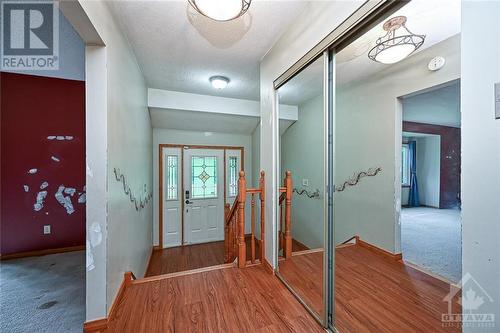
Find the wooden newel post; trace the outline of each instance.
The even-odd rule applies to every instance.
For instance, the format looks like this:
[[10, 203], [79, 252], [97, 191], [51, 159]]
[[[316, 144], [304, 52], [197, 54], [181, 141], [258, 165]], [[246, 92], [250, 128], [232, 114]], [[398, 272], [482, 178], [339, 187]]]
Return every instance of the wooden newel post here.
[[255, 263], [255, 195], [253, 192], [251, 195], [251, 244], [250, 242], [251, 248], [251, 263]]
[[260, 248], [261, 252], [260, 259], [262, 264], [264, 262], [265, 254], [265, 172], [262, 170], [260, 173], [259, 187], [260, 189], [260, 219], [261, 225]]
[[285, 203], [285, 232], [284, 236], [285, 240], [285, 248], [284, 255], [286, 259], [291, 258], [292, 252], [292, 245], [291, 222], [291, 212], [293, 187], [292, 180], [291, 172], [286, 170], [285, 181], [286, 192]]
[[246, 190], [246, 184], [245, 175], [244, 171], [240, 171], [239, 175], [238, 186], [239, 195], [238, 193], [239, 200], [238, 203], [238, 267], [243, 269], [246, 265], [246, 255], [245, 232], [245, 212]]
[[230, 212], [230, 204], [228, 203], [227, 202], [224, 208], [224, 226], [225, 238], [224, 236], [225, 244], [225, 263], [228, 263], [230, 260], [230, 255], [231, 257], [230, 250], [230, 245], [229, 234], [230, 236], [229, 229], [229, 223], [228, 219]]

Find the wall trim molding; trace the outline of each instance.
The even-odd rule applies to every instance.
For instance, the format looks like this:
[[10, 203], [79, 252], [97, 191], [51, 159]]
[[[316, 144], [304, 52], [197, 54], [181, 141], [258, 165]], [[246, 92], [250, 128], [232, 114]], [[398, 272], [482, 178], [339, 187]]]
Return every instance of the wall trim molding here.
[[381, 254], [387, 257], [396, 261], [401, 261], [402, 259], [402, 253], [397, 253], [395, 254], [388, 251], [372, 244], [365, 241], [361, 240], [359, 236], [357, 236], [359, 235], [355, 236], [356, 242], [359, 246], [363, 247], [376, 253]]
[[107, 330], [110, 320], [114, 317], [117, 310], [118, 305], [121, 301], [125, 292], [126, 288], [128, 288], [136, 278], [132, 272], [128, 271], [124, 273], [124, 277], [118, 291], [116, 296], [111, 306], [107, 317], [94, 320], [88, 321], [83, 324], [83, 333], [103, 333]]
[[47, 249], [30, 251], [20, 252], [8, 254], [0, 254], [0, 260], [6, 260], [20, 258], [29, 257], [42, 256], [52, 254], [62, 253], [76, 251], [81, 251], [86, 249], [86, 245], [79, 245], [77, 246], [65, 247], [59, 248]]
[[263, 265], [265, 270], [270, 274], [275, 275], [275, 274], [274, 270], [272, 266], [267, 259], [268, 258], [263, 258]]

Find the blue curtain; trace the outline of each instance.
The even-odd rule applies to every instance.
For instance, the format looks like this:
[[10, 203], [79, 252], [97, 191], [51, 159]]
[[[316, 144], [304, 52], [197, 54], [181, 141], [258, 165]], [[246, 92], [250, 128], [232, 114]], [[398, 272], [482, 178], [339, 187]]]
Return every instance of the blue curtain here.
[[419, 207], [420, 205], [419, 198], [419, 194], [417, 182], [416, 169], [416, 141], [410, 141], [409, 144], [410, 166], [410, 185], [408, 205], [411, 207]]

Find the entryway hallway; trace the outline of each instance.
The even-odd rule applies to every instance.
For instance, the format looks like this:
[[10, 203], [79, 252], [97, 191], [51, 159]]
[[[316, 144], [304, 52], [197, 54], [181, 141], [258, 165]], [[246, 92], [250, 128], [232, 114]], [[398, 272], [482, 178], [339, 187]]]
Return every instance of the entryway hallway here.
[[[121, 290], [111, 311], [106, 328], [99, 332], [230, 332], [324, 332], [321, 327], [278, 279], [261, 264], [253, 265], [240, 269], [230, 263], [206, 269], [187, 271], [181, 274], [174, 274], [136, 279], [130, 274], [126, 274]], [[459, 327], [441, 327], [441, 314], [446, 313], [448, 304], [442, 301], [450, 291], [448, 284], [376, 252], [356, 244], [350, 244], [336, 249], [336, 326], [343, 332], [460, 332]], [[314, 280], [307, 280], [313, 272], [296, 272], [295, 276], [304, 283], [303, 293], [313, 295], [321, 291], [321, 287]], [[291, 258], [289, 268], [293, 270], [293, 260], [308, 256], [321, 260], [322, 252], [302, 252]], [[450, 301], [453, 311], [459, 312], [458, 294]]]

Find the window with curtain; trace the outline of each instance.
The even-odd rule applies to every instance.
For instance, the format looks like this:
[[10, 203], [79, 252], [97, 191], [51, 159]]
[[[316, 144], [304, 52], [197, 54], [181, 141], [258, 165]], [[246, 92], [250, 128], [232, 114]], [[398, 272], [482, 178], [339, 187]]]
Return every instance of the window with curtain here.
[[233, 156], [232, 156], [230, 157], [229, 158], [229, 186], [228, 193], [229, 197], [234, 197], [237, 195], [238, 179], [237, 161], [237, 157]]
[[409, 144], [403, 144], [402, 147], [402, 155], [401, 180], [402, 186], [410, 186], [410, 161], [411, 157], [410, 155]]

